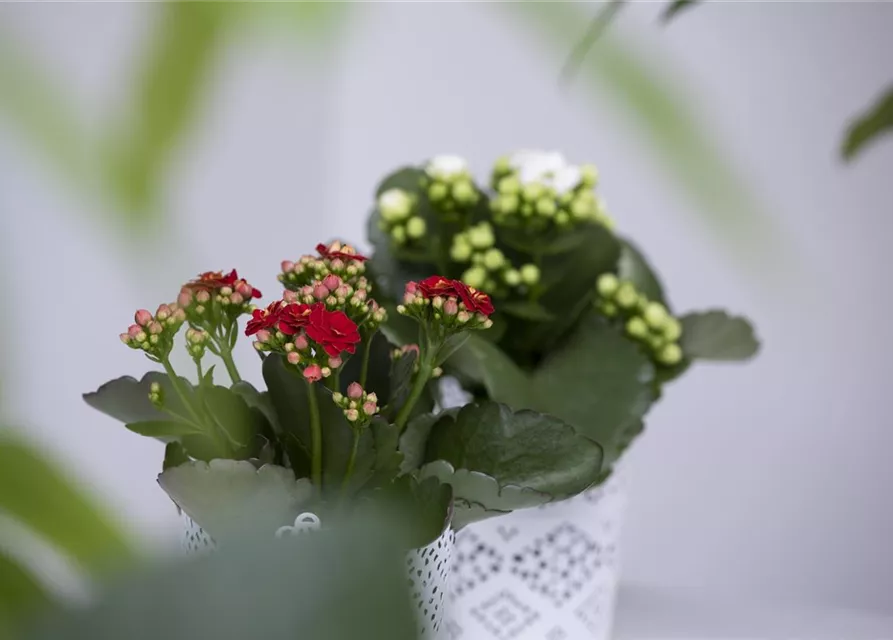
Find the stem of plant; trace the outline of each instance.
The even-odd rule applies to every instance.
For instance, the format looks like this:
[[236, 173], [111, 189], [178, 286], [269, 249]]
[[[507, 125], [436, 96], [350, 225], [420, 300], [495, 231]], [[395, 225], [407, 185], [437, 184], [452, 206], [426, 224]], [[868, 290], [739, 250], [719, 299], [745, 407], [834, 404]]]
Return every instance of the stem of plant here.
[[359, 443], [361, 435], [361, 429], [353, 428], [353, 439], [352, 446], [344, 479], [341, 488], [341, 496], [342, 500], [346, 497], [349, 487], [349, 483], [354, 472]]
[[164, 357], [161, 361], [174, 389], [181, 401], [198, 425], [204, 424], [198, 413], [194, 407], [188, 395], [182, 385], [180, 380], [172, 366], [168, 358]]
[[218, 345], [221, 359], [222, 359], [233, 384], [240, 382], [241, 378], [232, 357], [232, 352], [229, 345], [219, 340]]
[[419, 371], [415, 380], [409, 396], [399, 412], [396, 419], [395, 424], [402, 434], [405, 428], [414, 406], [421, 396], [427, 383], [432, 375], [434, 367], [432, 355], [429, 348], [429, 353], [426, 353], [425, 358], [420, 364]]
[[305, 382], [308, 386], [308, 401], [310, 416], [311, 440], [312, 455], [311, 464], [311, 478], [312, 482], [318, 489], [322, 489], [322, 435], [320, 417], [318, 402], [316, 395], [316, 390], [312, 383]]
[[369, 363], [370, 359], [371, 345], [373, 337], [371, 334], [364, 347], [364, 349], [361, 364], [361, 369], [359, 381], [360, 386], [365, 389], [366, 381], [368, 373]]

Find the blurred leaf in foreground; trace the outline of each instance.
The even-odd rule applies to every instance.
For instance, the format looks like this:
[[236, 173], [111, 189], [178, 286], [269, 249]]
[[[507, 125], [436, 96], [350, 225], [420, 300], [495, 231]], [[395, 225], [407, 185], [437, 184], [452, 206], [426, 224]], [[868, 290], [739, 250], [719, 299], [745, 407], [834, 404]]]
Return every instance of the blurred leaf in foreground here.
[[110, 587], [95, 606], [78, 611], [61, 611], [42, 619], [22, 640], [55, 640], [59, 638], [89, 638], [93, 640], [193, 640], [200, 638], [243, 640], [247, 638], [304, 638], [316, 640], [416, 640], [416, 623], [406, 586], [404, 553], [395, 542], [402, 534], [391, 522], [367, 518], [321, 533], [277, 540], [267, 536], [237, 540], [206, 558], [177, 561], [166, 566], [150, 568]]
[[866, 145], [875, 141], [883, 135], [893, 133], [893, 86], [891, 86], [870, 108], [852, 122], [847, 131], [842, 147], [842, 154], [845, 160], [850, 161], [863, 150]]
[[674, 0], [668, 4], [662, 15], [662, 19], [664, 22], [668, 22], [676, 16], [680, 12], [691, 7], [699, 2], [701, 0]]

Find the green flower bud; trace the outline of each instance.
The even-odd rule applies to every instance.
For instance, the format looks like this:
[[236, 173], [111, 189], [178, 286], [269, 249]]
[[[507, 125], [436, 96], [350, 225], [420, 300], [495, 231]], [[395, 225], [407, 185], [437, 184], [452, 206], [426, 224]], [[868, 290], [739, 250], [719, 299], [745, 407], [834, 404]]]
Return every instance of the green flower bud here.
[[448, 189], [447, 185], [441, 182], [433, 182], [428, 189], [428, 197], [433, 202], [441, 201], [448, 195]]
[[665, 339], [671, 342], [675, 342], [681, 337], [682, 331], [681, 323], [676, 318], [669, 316], [663, 325], [663, 335]]
[[548, 198], [540, 198], [536, 203], [536, 212], [543, 216], [548, 217], [555, 215], [557, 208], [554, 199]]
[[494, 201], [497, 205], [498, 209], [503, 213], [509, 214], [514, 213], [518, 210], [519, 204], [519, 197], [515, 194], [505, 194], [497, 197]]
[[477, 194], [473, 186], [470, 181], [463, 179], [456, 182], [452, 187], [452, 197], [458, 202], [464, 204], [469, 204], [475, 202]]
[[378, 198], [378, 205], [382, 218], [386, 221], [391, 223], [403, 220], [411, 214], [413, 203], [412, 197], [406, 192], [400, 189], [395, 188], [384, 191]]
[[664, 346], [657, 355], [657, 358], [660, 363], [668, 366], [672, 366], [679, 363], [681, 361], [683, 354], [681, 349], [678, 344], [671, 343]]
[[567, 212], [562, 210], [557, 213], [554, 219], [556, 224], [561, 227], [568, 226], [570, 223], [570, 217]]
[[530, 217], [534, 211], [534, 206], [530, 203], [525, 203], [521, 205], [520, 210], [521, 215], [525, 217]]
[[497, 188], [498, 193], [506, 195], [519, 193], [521, 189], [521, 185], [518, 179], [514, 176], [507, 176], [499, 181]]
[[497, 174], [502, 174], [510, 172], [512, 169], [509, 156], [505, 156], [498, 158], [494, 164], [493, 172]]
[[610, 318], [611, 317], [615, 317], [618, 312], [618, 308], [614, 303], [610, 302], [602, 302], [598, 305], [598, 309], [606, 316]]
[[648, 327], [644, 319], [638, 316], [634, 316], [627, 321], [626, 326], [626, 330], [629, 335], [637, 339], [643, 339], [648, 333]]
[[619, 279], [613, 273], [607, 273], [600, 275], [597, 281], [597, 290], [600, 296], [607, 298], [611, 298], [616, 292], [620, 285]]
[[492, 291], [496, 289], [497, 285], [496, 281], [491, 278], [487, 279], [482, 287], [475, 287], [482, 289], [486, 291]]
[[390, 232], [391, 237], [394, 243], [398, 245], [403, 245], [406, 241], [406, 230], [404, 226], [399, 226], [399, 225], [392, 228]]
[[634, 307], [638, 300], [638, 294], [633, 285], [627, 281], [620, 284], [614, 296], [614, 300], [618, 306], [624, 309], [629, 309]]
[[462, 281], [470, 287], [478, 288], [482, 288], [487, 279], [487, 272], [482, 266], [473, 266], [462, 275]]
[[654, 329], [659, 330], [662, 328], [669, 317], [666, 307], [662, 304], [658, 302], [650, 302], [645, 305], [643, 316], [648, 325]]
[[660, 334], [650, 333], [646, 337], [645, 341], [655, 354], [658, 354], [664, 347], [667, 343]]
[[584, 186], [588, 188], [593, 188], [597, 184], [599, 175], [598, 168], [591, 164], [587, 164], [580, 167], [581, 175], [581, 181]]
[[509, 286], [514, 287], [518, 286], [521, 282], [521, 276], [519, 271], [515, 269], [511, 268], [503, 272], [503, 279], [505, 283]]
[[570, 208], [571, 214], [578, 219], [585, 219], [594, 214], [594, 209], [592, 200], [588, 198], [581, 197], [577, 198], [571, 203]]
[[484, 265], [484, 258], [485, 254], [482, 252], [474, 252], [471, 257], [471, 261], [473, 265]]
[[411, 239], [419, 239], [426, 233], [426, 221], [422, 218], [417, 216], [409, 219], [406, 224], [406, 235]]
[[531, 183], [524, 186], [522, 192], [524, 199], [530, 202], [534, 202], [544, 195], [545, 188], [540, 183]]
[[[504, 254], [498, 248], [490, 248], [484, 255], [483, 265], [490, 271], [495, 271], [501, 268], [505, 262]], [[493, 290], [491, 288], [487, 290]]]
[[466, 262], [472, 257], [472, 248], [466, 237], [463, 235], [457, 235], [454, 238], [450, 253], [452, 259], [457, 262]]
[[529, 286], [532, 286], [538, 283], [540, 278], [540, 270], [535, 264], [525, 264], [520, 269], [520, 276], [523, 283]]
[[471, 246], [477, 249], [486, 249], [492, 247], [495, 242], [495, 238], [492, 227], [489, 223], [484, 222], [468, 229], [467, 236]]

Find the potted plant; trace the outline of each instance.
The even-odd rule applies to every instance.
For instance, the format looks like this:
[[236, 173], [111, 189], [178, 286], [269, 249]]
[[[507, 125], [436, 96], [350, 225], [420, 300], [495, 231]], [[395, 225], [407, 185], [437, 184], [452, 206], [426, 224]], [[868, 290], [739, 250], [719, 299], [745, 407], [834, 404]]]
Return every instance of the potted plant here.
[[[279, 536], [336, 526], [345, 513], [395, 504], [419, 519], [406, 566], [423, 634], [433, 634], [440, 624], [454, 531], [483, 517], [574, 496], [595, 483], [602, 473], [602, 446], [560, 418], [530, 410], [517, 410], [485, 398], [441, 411], [436, 407], [437, 380], [444, 364], [473, 335], [494, 330], [494, 308], [489, 296], [463, 282], [436, 275], [403, 283], [400, 301], [390, 314], [375, 299], [377, 292], [366, 275], [367, 259], [350, 246], [339, 242], [317, 245], [317, 253], [281, 263], [282, 295], [265, 307], [254, 306], [261, 293], [235, 272], [207, 272], [183, 286], [175, 302], [161, 304], [155, 312], [139, 309], [121, 341], [162, 368], [136, 379], [125, 375], [84, 396], [89, 405], [123, 423], [130, 431], [165, 442], [165, 456], [158, 482], [185, 516], [189, 547], [223, 545], [247, 528]], [[231, 353], [241, 333], [252, 338], [267, 389], [261, 391], [242, 379]], [[181, 334], [195, 371], [191, 380], [175, 370], [170, 357]], [[416, 339], [397, 347], [382, 332], [392, 322], [414, 326]], [[222, 385], [212, 357], [223, 363], [229, 380]]]
[[[624, 495], [613, 472], [624, 450], [642, 433], [647, 412], [675, 379], [698, 360], [733, 361], [751, 358], [759, 348], [749, 321], [719, 310], [676, 314], [653, 268], [634, 242], [620, 235], [595, 189], [599, 176], [594, 166], [569, 164], [560, 153], [524, 151], [497, 160], [485, 185], [475, 181], [465, 160], [456, 156], [438, 156], [421, 165], [399, 169], [381, 181], [367, 229], [374, 252], [369, 264], [371, 278], [385, 298], [379, 300], [389, 309], [400, 302], [403, 281], [433, 270], [487, 293], [497, 309], [491, 330], [470, 336], [441, 366], [454, 381], [452, 396], [441, 402], [496, 401], [515, 411], [531, 410], [556, 418], [603, 447], [602, 473], [592, 488], [574, 499], [474, 525], [459, 535], [452, 586], [453, 637], [522, 639], [608, 637], [617, 581], [618, 535]], [[384, 329], [396, 343], [412, 340], [412, 326], [394, 322]], [[538, 455], [531, 442], [527, 454]]]

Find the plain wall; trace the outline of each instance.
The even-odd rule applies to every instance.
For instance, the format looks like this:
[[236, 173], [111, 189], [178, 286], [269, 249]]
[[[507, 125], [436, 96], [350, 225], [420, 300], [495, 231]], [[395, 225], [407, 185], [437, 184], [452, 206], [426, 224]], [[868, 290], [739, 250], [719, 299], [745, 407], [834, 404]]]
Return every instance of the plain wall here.
[[[668, 390], [626, 463], [631, 501], [624, 542], [624, 579], [634, 583], [687, 587], [893, 611], [893, 522], [887, 490], [893, 485], [893, 436], [886, 413], [892, 353], [887, 250], [893, 235], [890, 179], [893, 139], [879, 143], [849, 168], [836, 155], [844, 124], [891, 80], [893, 6], [879, 3], [715, 3], [692, 9], [667, 28], [657, 25], [657, 4], [633, 4], [614, 29], [673, 70], [703, 116], [703, 126], [750, 184], [790, 245], [797, 271], [778, 273], [764, 263], [759, 245], [748, 247], [746, 267], [701, 222], [689, 201], [653, 158], [646, 141], [606, 93], [556, 86], [562, 58], [494, 4], [381, 4], [357, 9], [335, 55], [250, 33], [230, 43], [199, 121], [172, 166], [164, 200], [169, 227], [164, 242], [137, 250], [116, 245], [116, 233], [100, 224], [102, 205], [74, 196], [6, 122], [0, 120], [0, 232], [8, 315], [3, 319], [4, 399], [17, 423], [56, 454], [149, 543], [174, 539], [179, 526], [173, 507], [154, 481], [161, 463], [161, 445], [135, 436], [83, 404], [79, 395], [120, 374], [140, 375], [149, 365], [116, 341], [134, 309], [174, 297], [181, 282], [200, 270], [234, 267], [272, 294], [279, 260], [299, 256], [319, 240], [341, 235], [361, 241], [374, 183], [389, 169], [445, 151], [463, 154], [481, 174], [495, 157], [518, 147], [561, 148], [573, 161], [593, 161], [602, 169], [602, 189], [621, 230], [638, 241], [658, 265], [677, 309], [726, 306], [752, 316], [766, 345], [758, 359], [747, 366], [700, 366]], [[0, 23], [27, 44], [99, 130], [127, 87], [129, 65], [145, 39], [151, 6], [135, 4], [11, 5], [0, 7]], [[254, 363], [247, 342], [238, 354], [244, 371]]]

